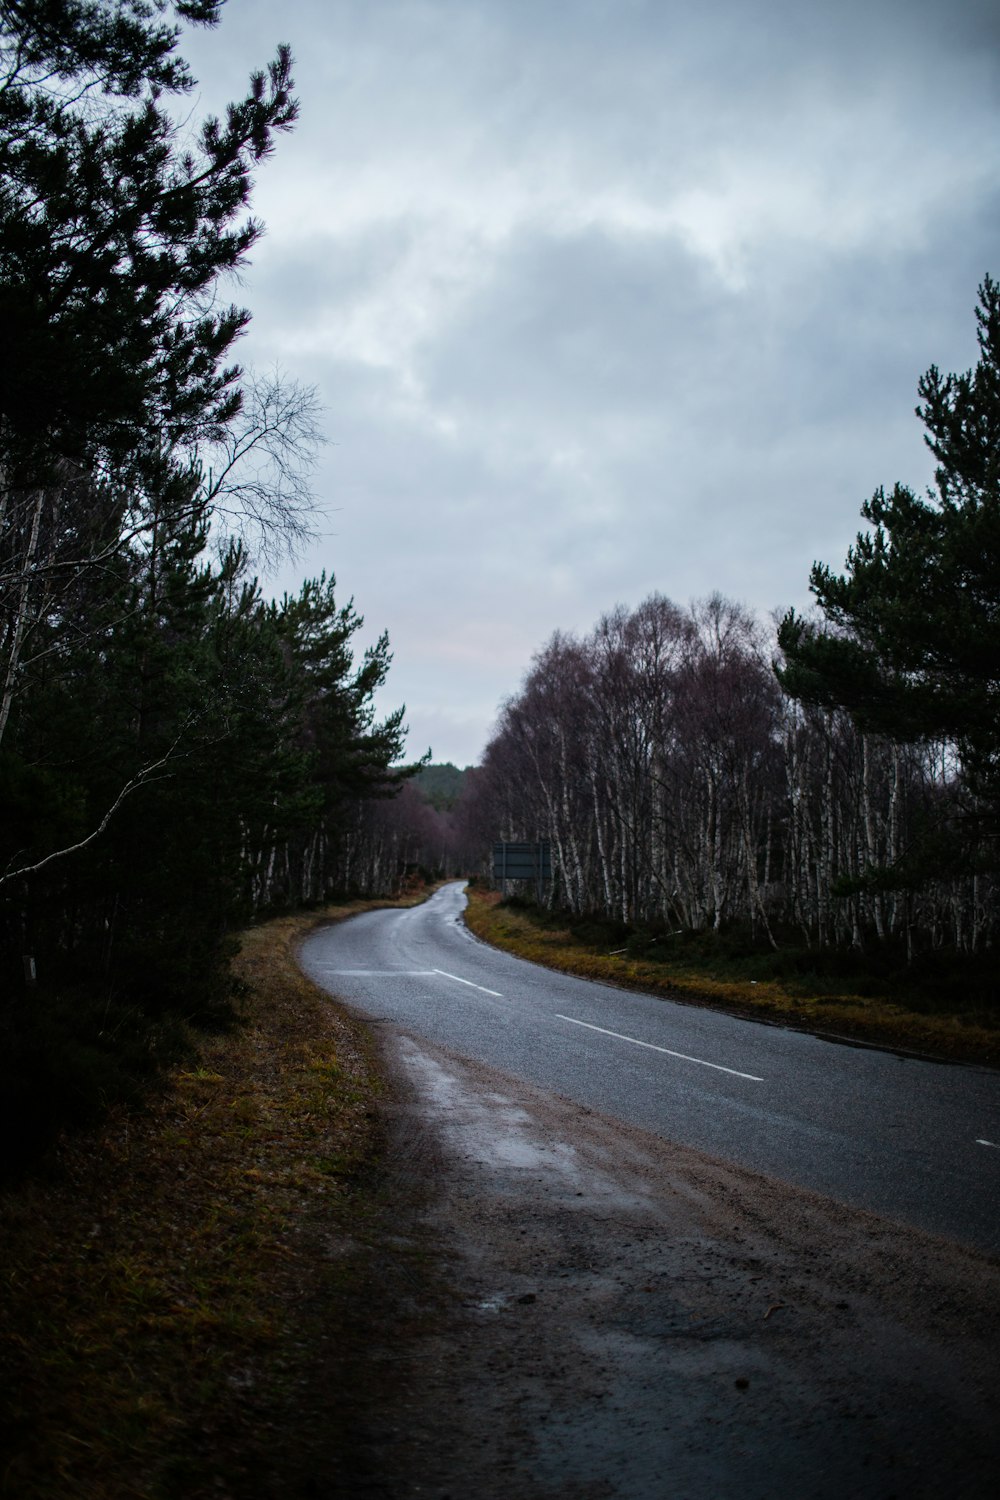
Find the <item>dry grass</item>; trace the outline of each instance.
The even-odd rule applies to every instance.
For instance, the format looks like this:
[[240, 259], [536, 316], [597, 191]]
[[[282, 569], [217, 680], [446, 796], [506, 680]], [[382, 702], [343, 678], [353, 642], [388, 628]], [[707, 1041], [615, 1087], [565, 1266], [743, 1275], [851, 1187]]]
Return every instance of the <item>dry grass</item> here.
[[471, 930], [484, 940], [535, 963], [611, 984], [856, 1040], [899, 1047], [949, 1059], [1000, 1064], [1000, 1032], [977, 1023], [975, 1016], [918, 1013], [889, 1000], [850, 993], [811, 995], [803, 985], [788, 986], [773, 980], [728, 979], [680, 960], [646, 960], [603, 951], [576, 938], [570, 930], [540, 925], [527, 910], [502, 906], [499, 893], [471, 887], [465, 919]]
[[[374, 1102], [382, 1082], [364, 1030], [328, 1003], [294, 965], [294, 945], [319, 917], [282, 919], [246, 933], [236, 968], [247, 987], [241, 1027], [226, 1036], [199, 1039], [195, 1062], [173, 1072], [142, 1115], [117, 1114], [93, 1137], [64, 1142], [41, 1175], [0, 1198], [2, 1341], [0, 1348], [1, 1493], [29, 1500], [247, 1496], [295, 1493], [276, 1477], [296, 1466], [309, 1399], [299, 1413], [307, 1368], [316, 1356], [316, 1306], [323, 1303], [325, 1341], [337, 1339], [337, 1297], [347, 1307], [358, 1275], [351, 1247], [361, 1239], [381, 1142]], [[328, 1410], [337, 1404], [326, 1391], [324, 1442], [337, 1445]], [[335, 1350], [325, 1353], [325, 1379], [337, 1379]], [[324, 915], [339, 918], [378, 903], [357, 903]]]

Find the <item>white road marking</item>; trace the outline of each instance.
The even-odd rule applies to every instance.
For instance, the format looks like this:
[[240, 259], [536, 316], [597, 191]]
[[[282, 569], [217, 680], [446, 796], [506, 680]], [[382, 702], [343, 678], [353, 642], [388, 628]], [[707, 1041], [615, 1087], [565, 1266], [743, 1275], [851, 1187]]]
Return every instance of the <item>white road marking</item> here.
[[620, 1040], [719, 1071], [751, 1081], [764, 1082], [762, 1078], [684, 1054], [594, 1025], [557, 1013], [557, 1018]]
[[975, 1143], [987, 1147], [991, 1147], [995, 1149], [1000, 1149], [1000, 1144], [984, 1139], [977, 1138]]
[[333, 968], [329, 966], [321, 965], [317, 967], [331, 975], [343, 977], [389, 977], [393, 976], [406, 977], [428, 977], [440, 971], [433, 970], [419, 971], [404, 971], [400, 970], [378, 971], [367, 969], [346, 970]]
[[450, 979], [481, 991], [497, 998], [504, 998], [500, 993], [439, 969], [413, 971], [401, 970], [339, 969], [324, 965], [315, 966], [329, 975], [336, 977], [432, 977], [436, 975]]
[[497, 998], [504, 998], [501, 994], [492, 990], [472, 982], [436, 968], [433, 972], [488, 994]]

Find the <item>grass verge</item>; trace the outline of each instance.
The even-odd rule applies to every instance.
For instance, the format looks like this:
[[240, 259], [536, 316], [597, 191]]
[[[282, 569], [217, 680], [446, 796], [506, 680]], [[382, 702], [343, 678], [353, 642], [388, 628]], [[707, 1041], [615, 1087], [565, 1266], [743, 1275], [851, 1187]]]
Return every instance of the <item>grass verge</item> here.
[[[228, 1034], [198, 1038], [194, 1058], [172, 1071], [141, 1113], [118, 1110], [92, 1135], [65, 1140], [36, 1176], [0, 1196], [0, 1493], [24, 1500], [162, 1500], [309, 1494], [317, 1442], [328, 1456], [346, 1448], [352, 1401], [337, 1399], [363, 1328], [355, 1328], [372, 1275], [366, 1236], [373, 1226], [381, 1131], [375, 1103], [383, 1084], [365, 1029], [330, 1004], [294, 964], [294, 945], [317, 923], [400, 902], [356, 902], [318, 914], [283, 918], [245, 933], [235, 968], [245, 986], [240, 1025]], [[350, 1474], [333, 1474], [328, 1462], [323, 1494], [352, 1494]]]
[[[766, 977], [772, 962], [770, 954], [757, 959], [692, 942], [661, 946], [655, 959], [642, 953], [654, 946], [640, 935], [612, 937], [587, 923], [571, 924], [569, 917], [543, 912], [518, 901], [503, 903], [498, 892], [470, 886], [465, 921], [482, 940], [536, 963], [594, 980], [850, 1040], [913, 1051], [944, 1059], [1000, 1065], [1000, 1031], [995, 1010], [958, 1004], [930, 1011], [919, 993], [910, 997], [902, 986], [896, 996], [882, 980], [837, 983], [830, 975]], [[613, 942], [625, 951], [608, 952]], [[756, 964], [763, 977], [751, 977]]]

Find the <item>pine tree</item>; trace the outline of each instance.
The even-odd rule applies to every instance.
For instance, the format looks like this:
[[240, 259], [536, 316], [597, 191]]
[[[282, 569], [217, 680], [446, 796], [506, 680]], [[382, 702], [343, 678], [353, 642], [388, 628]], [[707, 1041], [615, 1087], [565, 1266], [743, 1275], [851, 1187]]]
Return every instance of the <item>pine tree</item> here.
[[[190, 89], [193, 79], [175, 52], [179, 28], [165, 23], [166, 0], [4, 0], [0, 5], [0, 321], [5, 355], [0, 365], [0, 741], [20, 692], [33, 635], [80, 571], [107, 566], [112, 553], [154, 523], [167, 500], [196, 494], [184, 481], [192, 465], [192, 445], [223, 433], [241, 409], [240, 368], [224, 361], [250, 316], [245, 309], [214, 305], [219, 278], [242, 265], [261, 228], [246, 212], [255, 167], [295, 117], [288, 48], [281, 47], [265, 73], [254, 74], [247, 97], [228, 108], [225, 121], [206, 119], [196, 140], [186, 146], [166, 103]], [[185, 20], [214, 25], [222, 0], [190, 0], [172, 7]], [[81, 527], [73, 510], [78, 498], [105, 496], [100, 526]]]
[[364, 623], [350, 599], [345, 606], [337, 604], [334, 578], [324, 574], [304, 582], [297, 596], [286, 595], [275, 612], [275, 621], [294, 675], [298, 696], [295, 742], [307, 757], [312, 798], [309, 814], [289, 843], [290, 899], [311, 899], [323, 891], [309, 871], [336, 860], [335, 846], [347, 816], [365, 799], [393, 796], [417, 767], [393, 770], [403, 751], [405, 734], [403, 706], [378, 721], [373, 698], [386, 679], [391, 660], [388, 637], [384, 634], [355, 661], [353, 639]]
[[787, 692], [806, 703], [846, 708], [861, 728], [898, 743], [943, 740], [954, 745], [969, 795], [966, 812], [984, 834], [1000, 831], [1000, 286], [987, 276], [978, 292], [979, 363], [965, 374], [943, 374], [934, 366], [920, 380], [917, 413], [927, 428], [925, 440], [936, 460], [936, 489], [922, 499], [904, 485], [877, 490], [861, 511], [873, 529], [858, 535], [842, 575], [817, 562], [812, 569], [811, 588], [828, 623], [824, 630], [790, 612], [780, 625], [779, 640], [786, 661], [777, 674]]
[[[164, 101], [190, 90], [193, 80], [175, 51], [179, 28], [162, 23], [165, 0], [10, 0], [0, 5], [0, 319], [5, 333], [5, 358], [0, 375], [0, 419], [9, 480], [38, 483], [42, 461], [153, 463], [163, 448], [224, 423], [238, 407], [237, 368], [221, 363], [250, 315], [237, 307], [210, 308], [209, 297], [222, 274], [242, 265], [261, 228], [245, 216], [254, 168], [272, 149], [275, 131], [287, 129], [295, 119], [288, 48], [281, 47], [265, 73], [254, 74], [246, 98], [228, 107], [226, 120], [206, 119], [195, 142], [185, 145]], [[216, 24], [222, 0], [176, 5], [177, 15], [202, 24]]]

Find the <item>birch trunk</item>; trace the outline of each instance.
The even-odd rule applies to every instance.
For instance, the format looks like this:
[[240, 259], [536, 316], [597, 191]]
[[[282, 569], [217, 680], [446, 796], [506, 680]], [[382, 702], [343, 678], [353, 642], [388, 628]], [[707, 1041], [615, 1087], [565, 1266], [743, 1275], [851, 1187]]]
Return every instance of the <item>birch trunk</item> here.
[[40, 489], [36, 494], [28, 543], [21, 568], [20, 582], [16, 589], [16, 601], [6, 649], [7, 657], [2, 695], [0, 699], [0, 744], [3, 739], [11, 711], [28, 623], [32, 578], [38, 547], [38, 540], [46, 493]]

